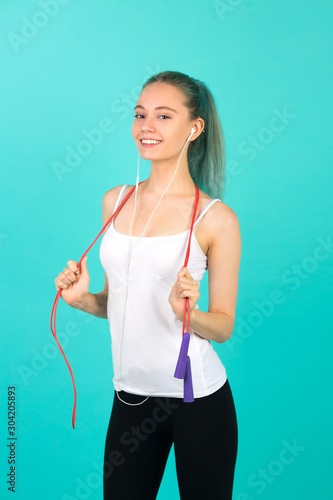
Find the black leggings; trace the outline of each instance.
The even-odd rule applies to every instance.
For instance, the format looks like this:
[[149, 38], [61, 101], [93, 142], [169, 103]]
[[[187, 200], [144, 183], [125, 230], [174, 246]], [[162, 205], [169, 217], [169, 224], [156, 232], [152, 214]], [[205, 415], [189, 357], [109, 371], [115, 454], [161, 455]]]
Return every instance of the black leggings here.
[[[142, 405], [130, 406], [120, 401], [115, 392], [105, 445], [103, 476], [104, 500], [152, 500], [156, 498], [171, 447], [174, 443], [175, 459], [178, 483], [181, 500], [231, 500], [238, 443], [238, 433], [236, 413], [231, 389], [227, 379], [222, 387], [210, 395], [198, 398], [191, 403], [186, 403], [180, 398], [151, 396]], [[129, 403], [137, 403], [146, 397], [119, 391], [119, 397]]]

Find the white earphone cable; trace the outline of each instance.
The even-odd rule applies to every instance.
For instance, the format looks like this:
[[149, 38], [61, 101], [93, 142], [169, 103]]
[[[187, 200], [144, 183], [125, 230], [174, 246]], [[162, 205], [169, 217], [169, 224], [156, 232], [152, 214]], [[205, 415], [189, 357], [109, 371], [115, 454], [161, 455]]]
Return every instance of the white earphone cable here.
[[[190, 135], [186, 141], [183, 147], [174, 173], [169, 183], [166, 188], [162, 194], [158, 203], [153, 211], [141, 236], [139, 240], [133, 245], [133, 238], [131, 235], [131, 231], [133, 219], [136, 211], [137, 194], [138, 190], [139, 178], [139, 164], [140, 154], [138, 151], [138, 157], [137, 176], [135, 192], [135, 203], [134, 210], [131, 221], [130, 226], [129, 234], [130, 244], [130, 249], [127, 260], [126, 295], [125, 301], [121, 339], [119, 337], [117, 344], [116, 354], [115, 361], [117, 359], [119, 344], [121, 341], [121, 348], [120, 357], [121, 359], [122, 348], [122, 344], [127, 302], [128, 290], [129, 268], [132, 254], [132, 250], [141, 240], [147, 228], [152, 217], [159, 205], [165, 193], [169, 187], [176, 174], [180, 160], [186, 145], [195, 131], [192, 127]], [[133, 406], [139, 405], [144, 403], [149, 397], [148, 395], [142, 402], [133, 404], [127, 402], [122, 400], [119, 395], [116, 389], [116, 393], [119, 400], [128, 405]], [[119, 369], [120, 373], [121, 362], [120, 358]], [[118, 379], [119, 381], [120, 374]]]

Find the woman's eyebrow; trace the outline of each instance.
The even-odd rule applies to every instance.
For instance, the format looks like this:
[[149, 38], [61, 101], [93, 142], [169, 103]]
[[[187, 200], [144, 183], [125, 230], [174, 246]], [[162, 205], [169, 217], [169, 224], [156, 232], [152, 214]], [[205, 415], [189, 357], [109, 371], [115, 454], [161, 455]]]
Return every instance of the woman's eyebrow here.
[[[159, 106], [155, 108], [156, 110], [161, 109], [167, 109], [176, 113], [177, 113], [177, 111], [167, 106]], [[142, 109], [146, 109], [141, 105], [136, 105], [134, 109], [134, 110], [138, 108]]]

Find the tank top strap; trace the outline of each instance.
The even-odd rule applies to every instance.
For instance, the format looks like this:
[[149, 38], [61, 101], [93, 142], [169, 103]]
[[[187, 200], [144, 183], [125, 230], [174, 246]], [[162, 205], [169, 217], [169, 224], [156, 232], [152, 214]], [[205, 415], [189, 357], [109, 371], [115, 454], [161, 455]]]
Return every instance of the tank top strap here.
[[[126, 184], [124, 185], [123, 185], [119, 193], [116, 203], [113, 213], [115, 212], [122, 200], [124, 196], [124, 194], [126, 190], [127, 184]], [[111, 225], [113, 221], [111, 221], [106, 228], [104, 234], [108, 230]]]
[[117, 199], [116, 205], [114, 211], [116, 210], [123, 199], [126, 191], [126, 189], [128, 186], [128, 184], [124, 184], [121, 189]]
[[195, 232], [200, 221], [203, 216], [216, 201], [221, 201], [220, 199], [216, 198], [217, 199], [212, 199], [208, 200], [206, 204], [205, 204], [198, 217], [194, 224], [193, 228], [193, 232]]

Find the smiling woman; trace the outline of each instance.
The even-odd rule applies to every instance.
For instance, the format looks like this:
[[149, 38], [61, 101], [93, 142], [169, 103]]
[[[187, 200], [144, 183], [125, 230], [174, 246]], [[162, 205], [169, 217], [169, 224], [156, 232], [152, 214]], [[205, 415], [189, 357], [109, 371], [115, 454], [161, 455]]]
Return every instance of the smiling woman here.
[[[182, 73], [167, 71], [153, 76], [144, 84], [136, 105], [132, 133], [140, 158], [150, 160], [151, 171], [149, 177], [135, 186], [123, 185], [112, 188], [104, 194], [102, 204], [104, 233], [100, 247], [100, 259], [105, 272], [105, 289], [97, 294], [89, 293], [89, 275], [85, 259], [78, 275], [76, 261], [68, 261], [68, 266], [55, 280], [57, 288], [62, 288], [62, 297], [69, 305], [109, 321], [112, 347], [114, 398], [104, 449], [104, 467], [108, 472], [110, 463], [114, 464], [114, 449], [119, 454], [119, 461], [110, 474], [103, 473], [104, 499], [156, 499], [172, 443], [174, 445], [179, 489], [182, 500], [210, 498], [231, 500], [238, 443], [237, 418], [232, 394], [225, 368], [213, 347], [212, 341], [220, 343], [227, 341], [232, 335], [235, 317], [241, 247], [240, 231], [237, 216], [222, 200], [224, 173], [224, 152], [221, 126], [213, 97], [205, 84]], [[200, 281], [209, 267], [209, 312], [200, 311], [198, 306]], [[129, 430], [136, 431], [129, 439]]]

